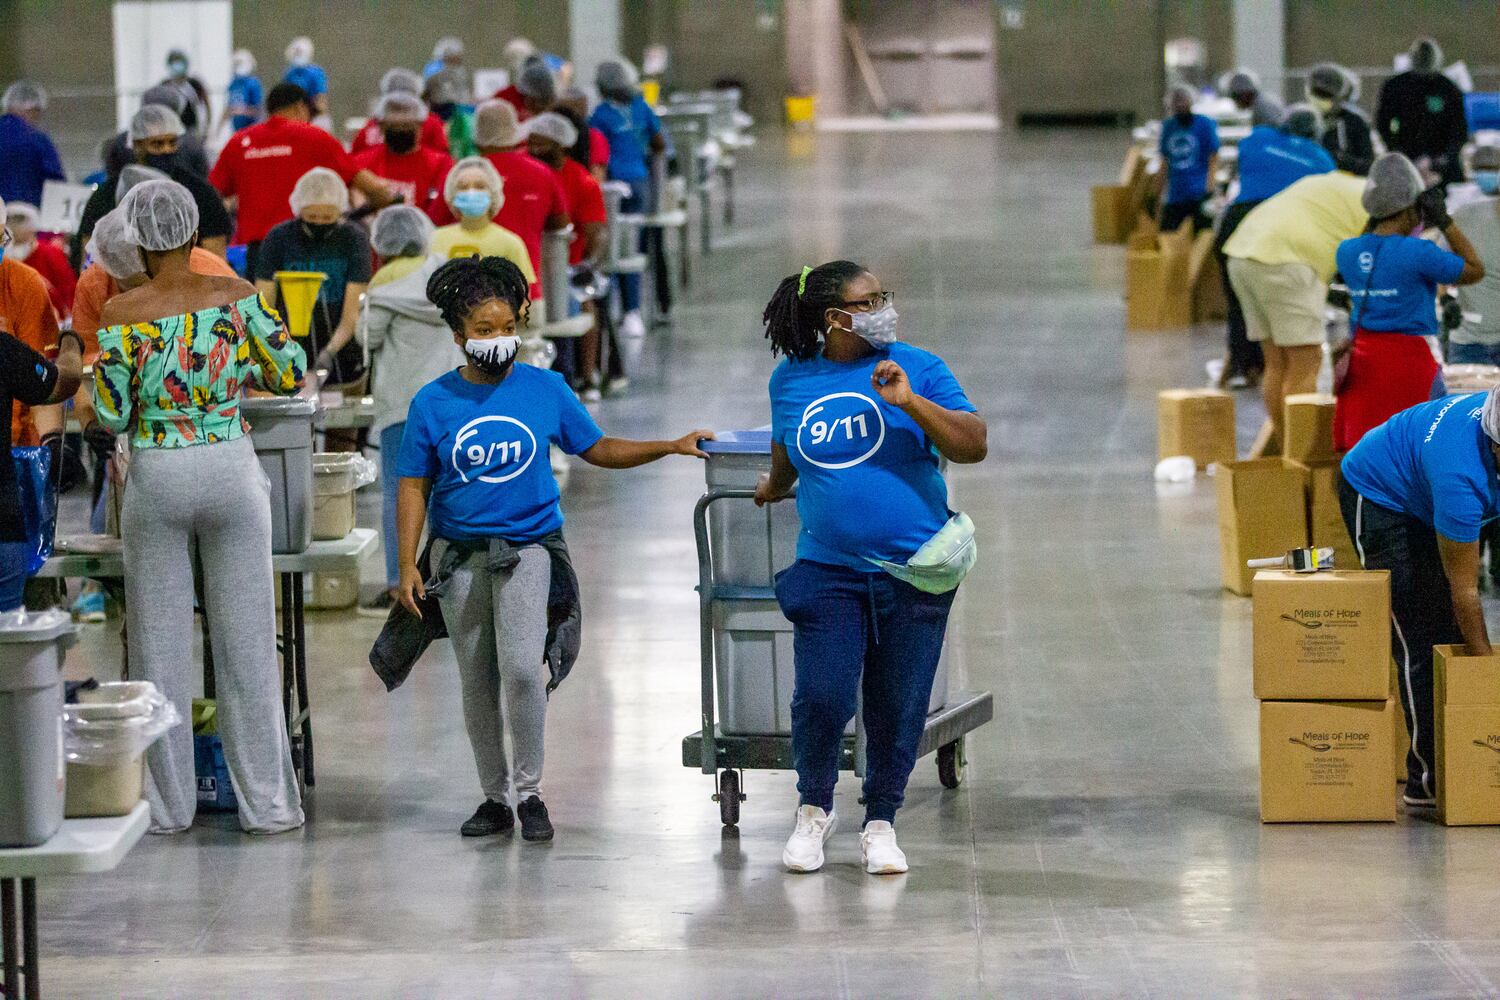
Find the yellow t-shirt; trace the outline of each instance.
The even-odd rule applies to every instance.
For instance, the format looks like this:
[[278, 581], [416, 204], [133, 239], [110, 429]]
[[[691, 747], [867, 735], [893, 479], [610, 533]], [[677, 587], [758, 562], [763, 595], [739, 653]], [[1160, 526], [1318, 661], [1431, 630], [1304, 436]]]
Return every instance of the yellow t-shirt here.
[[459, 222], [436, 229], [430, 242], [430, 252], [446, 259], [465, 257], [474, 255], [502, 257], [517, 265], [529, 283], [534, 284], [537, 279], [524, 243], [520, 238], [510, 231], [492, 222], [479, 231], [465, 230]]
[[1325, 283], [1336, 271], [1335, 256], [1340, 242], [1361, 234], [1370, 218], [1360, 202], [1366, 179], [1346, 172], [1338, 171], [1303, 178], [1254, 208], [1244, 219], [1224, 247], [1226, 256], [1271, 264], [1301, 263], [1311, 267]]

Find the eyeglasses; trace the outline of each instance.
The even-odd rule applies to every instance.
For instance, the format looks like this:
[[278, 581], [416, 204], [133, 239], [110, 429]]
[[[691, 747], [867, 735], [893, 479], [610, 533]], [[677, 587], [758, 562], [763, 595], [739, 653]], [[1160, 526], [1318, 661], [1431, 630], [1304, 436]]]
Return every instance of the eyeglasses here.
[[893, 303], [893, 293], [888, 290], [872, 294], [868, 299], [840, 302], [840, 308], [862, 311], [875, 311], [885, 308]]

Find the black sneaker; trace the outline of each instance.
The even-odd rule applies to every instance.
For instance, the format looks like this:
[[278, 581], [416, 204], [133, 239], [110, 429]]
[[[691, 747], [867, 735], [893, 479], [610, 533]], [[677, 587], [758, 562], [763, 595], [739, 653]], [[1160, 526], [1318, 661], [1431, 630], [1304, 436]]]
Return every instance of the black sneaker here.
[[461, 834], [465, 837], [481, 837], [510, 832], [514, 828], [515, 822], [511, 808], [504, 803], [487, 800], [478, 807], [473, 816], [462, 825]]
[[546, 806], [538, 796], [534, 795], [519, 804], [517, 811], [520, 818], [523, 839], [532, 842], [543, 842], [553, 840], [554, 830], [549, 818]]

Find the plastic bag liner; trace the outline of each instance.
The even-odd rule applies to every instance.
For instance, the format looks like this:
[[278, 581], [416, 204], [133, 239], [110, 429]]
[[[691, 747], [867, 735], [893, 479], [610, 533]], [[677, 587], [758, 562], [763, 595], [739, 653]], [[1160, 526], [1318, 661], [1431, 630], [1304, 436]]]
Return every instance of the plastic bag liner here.
[[351, 492], [374, 482], [377, 477], [377, 468], [374, 462], [356, 453], [319, 453], [312, 456], [314, 479], [314, 496], [332, 496]]
[[100, 684], [95, 690], [80, 692], [81, 703], [64, 706], [64, 754], [69, 762], [91, 765], [109, 765], [141, 754], [163, 734], [183, 721], [176, 708], [152, 682], [131, 681]]
[[26, 577], [32, 577], [40, 570], [52, 553], [57, 511], [57, 491], [50, 481], [52, 469], [52, 451], [44, 446], [11, 448], [14, 466], [19, 505], [27, 550]]

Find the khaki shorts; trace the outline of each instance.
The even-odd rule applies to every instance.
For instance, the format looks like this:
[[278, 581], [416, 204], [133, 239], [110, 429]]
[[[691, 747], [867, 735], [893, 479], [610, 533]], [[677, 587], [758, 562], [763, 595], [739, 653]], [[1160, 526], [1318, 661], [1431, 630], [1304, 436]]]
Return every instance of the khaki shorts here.
[[1327, 288], [1312, 268], [1302, 264], [1267, 264], [1251, 260], [1231, 257], [1228, 261], [1228, 276], [1243, 311], [1249, 340], [1256, 342], [1268, 341], [1278, 347], [1320, 346], [1325, 340], [1324, 316]]

